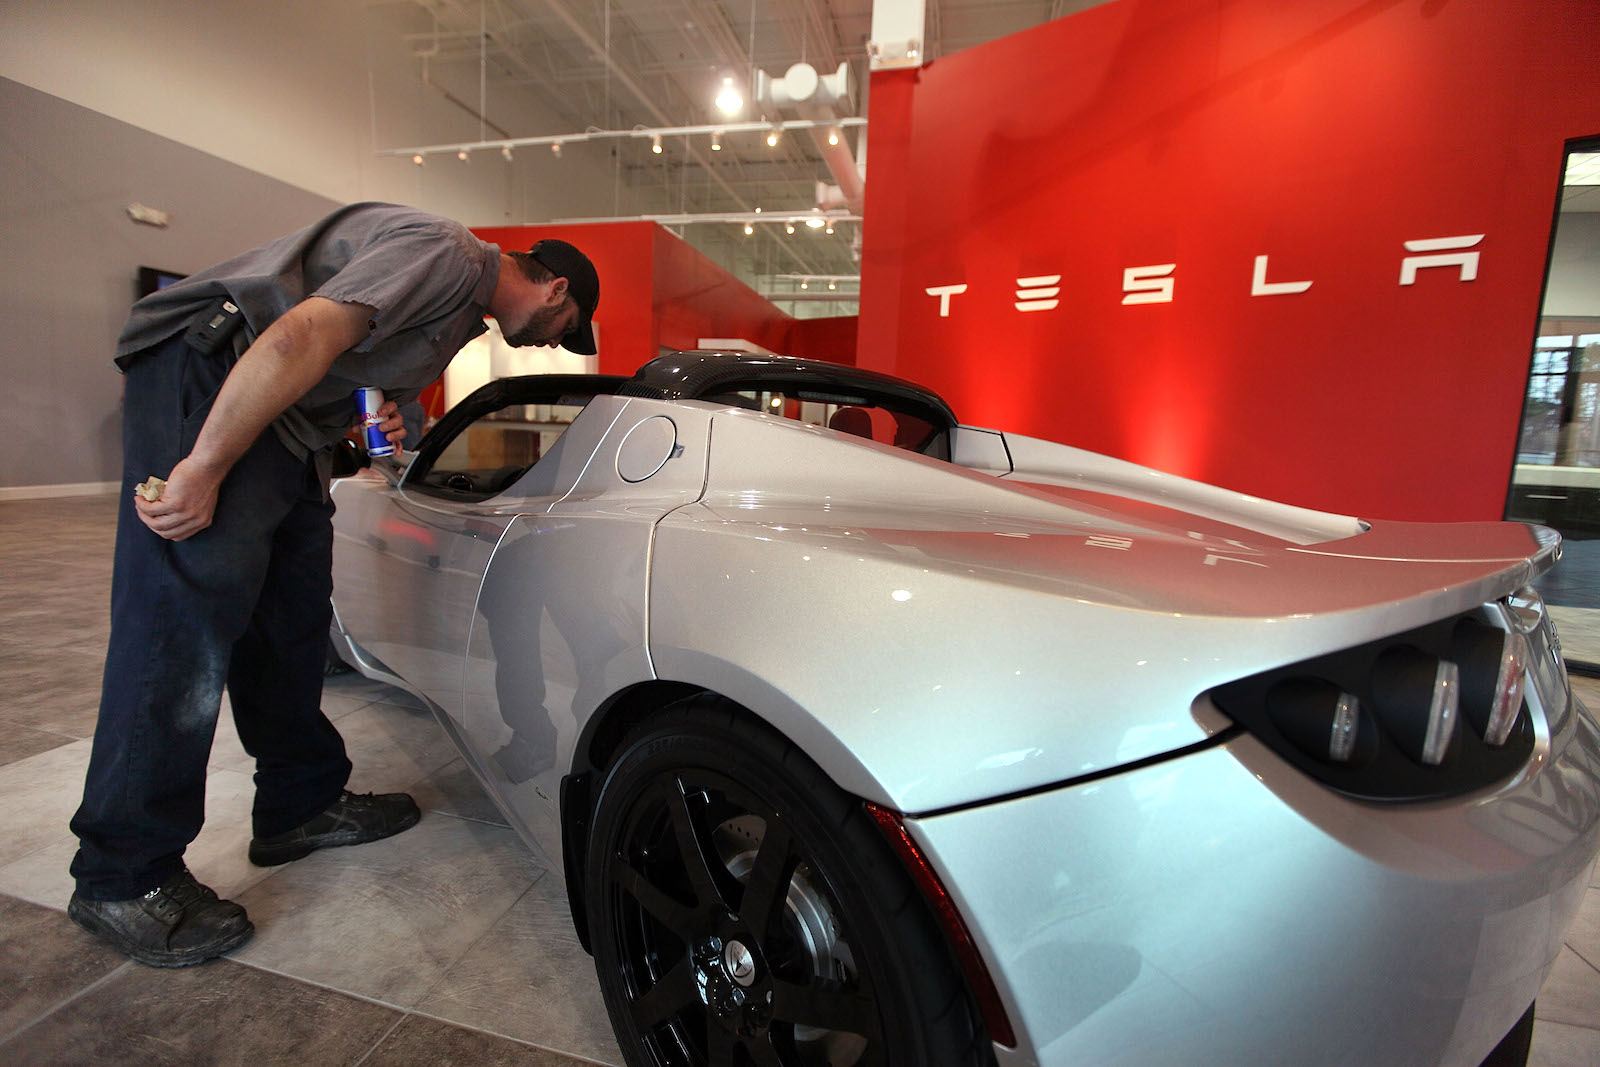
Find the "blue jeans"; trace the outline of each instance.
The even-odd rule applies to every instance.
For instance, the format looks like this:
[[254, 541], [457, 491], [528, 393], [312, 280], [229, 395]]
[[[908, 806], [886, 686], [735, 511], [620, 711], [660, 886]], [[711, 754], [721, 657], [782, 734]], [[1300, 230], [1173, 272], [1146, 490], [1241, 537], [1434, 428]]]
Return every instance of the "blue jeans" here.
[[242, 744], [256, 762], [253, 832], [264, 837], [300, 826], [336, 800], [351, 771], [341, 736], [319, 708], [331, 610], [332, 506], [310, 461], [296, 459], [268, 428], [224, 478], [212, 525], [184, 542], [166, 541], [142, 525], [133, 506], [132, 487], [152, 474], [163, 476], [191, 449], [233, 359], [226, 353], [203, 357], [184, 344], [181, 334], [139, 355], [127, 369], [124, 402], [124, 468], [114, 561], [110, 635], [99, 714], [81, 807], [70, 824], [81, 845], [71, 867], [81, 897], [96, 900], [128, 900], [162, 884], [180, 868], [184, 851], [203, 824], [206, 769], [225, 684]]

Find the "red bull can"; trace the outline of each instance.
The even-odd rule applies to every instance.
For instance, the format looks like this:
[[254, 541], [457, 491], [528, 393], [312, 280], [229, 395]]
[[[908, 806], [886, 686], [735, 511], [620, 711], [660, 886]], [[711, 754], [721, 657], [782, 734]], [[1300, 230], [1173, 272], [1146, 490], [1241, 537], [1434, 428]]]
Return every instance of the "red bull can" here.
[[363, 442], [369, 455], [375, 457], [392, 455], [397, 449], [379, 428], [381, 420], [377, 412], [384, 400], [381, 390], [374, 387], [362, 387], [353, 392]]

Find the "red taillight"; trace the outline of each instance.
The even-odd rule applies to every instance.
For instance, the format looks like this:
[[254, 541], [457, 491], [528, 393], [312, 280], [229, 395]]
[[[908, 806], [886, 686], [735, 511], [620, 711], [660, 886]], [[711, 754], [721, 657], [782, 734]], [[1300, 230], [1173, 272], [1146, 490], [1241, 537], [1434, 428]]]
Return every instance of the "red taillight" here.
[[930, 906], [956, 953], [968, 985], [976, 999], [991, 1039], [1008, 1047], [1016, 1047], [1014, 1031], [986, 965], [963, 919], [939, 877], [909, 836], [898, 813], [867, 802], [865, 808], [898, 855]]

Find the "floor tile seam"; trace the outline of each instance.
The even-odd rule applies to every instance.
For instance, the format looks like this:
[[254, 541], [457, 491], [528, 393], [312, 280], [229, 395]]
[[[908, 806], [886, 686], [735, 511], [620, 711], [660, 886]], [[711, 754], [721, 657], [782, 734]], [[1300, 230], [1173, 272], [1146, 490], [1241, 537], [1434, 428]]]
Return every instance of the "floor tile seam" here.
[[403, 1014], [411, 1013], [412, 1006], [386, 1000], [367, 994], [312, 979], [252, 960], [227, 958], [221, 962], [248, 968], [293, 982], [306, 987], [323, 990]]
[[443, 985], [453, 969], [465, 959], [494, 932], [499, 924], [532, 890], [549, 870], [541, 867], [538, 873], [531, 878], [527, 886], [511, 900], [503, 910], [484, 926], [482, 933], [468, 944], [464, 950], [440, 970], [439, 976], [422, 994], [408, 1010], [414, 1011], [417, 1005], [422, 1004]]
[[0, 1049], [18, 1039], [28, 1031], [53, 1015], [88, 995], [131, 968], [140, 966], [131, 960], [125, 960], [97, 979], [80, 988], [13, 1032], [0, 1038]]
[[[464, 822], [469, 822], [484, 826], [492, 827], [514, 832], [508, 823], [495, 821], [491, 819], [430, 808], [423, 811], [425, 815], [454, 819]], [[549, 868], [540, 864], [540, 869], [547, 872]]]
[[[427, 769], [418, 777], [399, 788], [408, 791], [417, 787], [422, 783], [435, 776], [445, 767], [459, 758], [459, 754], [452, 749], [440, 763]], [[419, 767], [424, 766], [419, 763]]]
[[227, 962], [251, 968], [309, 986], [326, 990], [401, 1012], [412, 1012], [414, 1008], [434, 992], [444, 980], [444, 976], [486, 938], [505, 915], [532, 890], [533, 886], [549, 872], [542, 866], [525, 887], [504, 910], [487, 923], [483, 934], [476, 938], [447, 964], [442, 966], [440, 979], [430, 986], [410, 1004], [396, 1003], [323, 982], [250, 960], [229, 959]]
[[59, 730], [44, 728], [15, 720], [0, 712], [0, 725], [12, 726], [33, 732], [61, 738], [68, 742], [88, 739], [64, 733]]
[[385, 1032], [377, 1038], [373, 1044], [359, 1059], [355, 1061], [352, 1067], [362, 1067], [372, 1056], [404, 1023], [409, 1016], [410, 1012], [401, 1012], [399, 1016]]
[[1569, 1020], [1536, 1016], [1536, 1026], [1542, 1024], [1551, 1024], [1588, 1032], [1600, 1038], [1600, 1022], [1592, 1023], [1573, 1022]]
[[1586, 965], [1595, 972], [1597, 977], [1600, 977], [1600, 966], [1593, 962], [1588, 956], [1596, 954], [1591, 951], [1586, 949], [1580, 949], [1571, 942], [1565, 942], [1566, 947]]
[[598, 1067], [611, 1067], [606, 1061], [597, 1060], [566, 1050], [543, 1044], [484, 1026], [471, 1025], [439, 1014], [415, 1008], [407, 1010], [407, 1014], [451, 1026], [457, 1029], [480, 1033], [504, 1039], [526, 1047], [562, 1056], [582, 1064], [592, 1064]]
[[[13, 856], [0, 865], [0, 873], [16, 864], [24, 862], [38, 854], [63, 843], [63, 837], [52, 840], [48, 840], [37, 846], [17, 855]], [[58, 907], [37, 902], [20, 897], [13, 893], [0, 891], [0, 895], [45, 907], [49, 907], [54, 911], [65, 914], [65, 904]], [[0, 768], [0, 770], [17, 765], [11, 764]]]

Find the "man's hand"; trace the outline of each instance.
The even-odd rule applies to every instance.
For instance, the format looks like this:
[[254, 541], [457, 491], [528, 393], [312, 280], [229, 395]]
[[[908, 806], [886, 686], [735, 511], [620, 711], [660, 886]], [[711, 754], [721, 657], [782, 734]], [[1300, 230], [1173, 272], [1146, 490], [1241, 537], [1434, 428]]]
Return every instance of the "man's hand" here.
[[377, 428], [383, 432], [390, 443], [403, 447], [400, 443], [408, 436], [403, 424], [403, 417], [399, 414], [397, 404], [392, 400], [385, 400], [379, 408], [377, 414], [380, 420]]
[[176, 466], [168, 477], [160, 499], [152, 502], [136, 496], [135, 505], [140, 520], [155, 533], [164, 538], [175, 541], [185, 540], [211, 525], [223, 472], [209, 472], [191, 459], [185, 459]]

